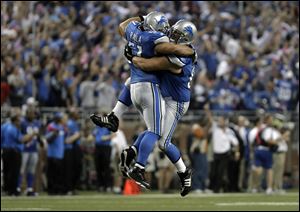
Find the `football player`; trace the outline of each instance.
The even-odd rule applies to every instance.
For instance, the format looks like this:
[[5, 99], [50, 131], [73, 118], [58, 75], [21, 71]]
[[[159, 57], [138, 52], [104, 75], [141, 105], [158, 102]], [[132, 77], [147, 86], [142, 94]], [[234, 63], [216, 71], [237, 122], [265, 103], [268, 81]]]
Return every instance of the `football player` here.
[[[137, 140], [139, 144], [135, 152], [139, 152], [135, 166], [130, 175], [137, 183], [146, 188], [150, 188], [150, 185], [145, 181], [144, 174], [146, 162], [149, 155], [152, 151], [156, 141], [160, 139], [162, 135], [163, 128], [162, 124], [165, 111], [165, 104], [160, 92], [159, 85], [159, 79], [157, 75], [158, 74], [145, 72], [130, 63], [131, 70], [130, 93], [128, 88], [125, 97], [129, 97], [131, 93], [131, 101], [139, 111], [143, 117], [147, 127], [147, 129]], [[193, 55], [194, 51], [190, 48], [186, 46], [169, 43], [169, 39], [165, 34], [169, 28], [169, 24], [167, 19], [162, 13], [156, 12], [152, 12], [145, 17], [131, 18], [120, 24], [119, 30], [121, 35], [125, 37], [134, 55], [150, 58], [158, 54], [166, 54], [177, 53], [183, 55]], [[102, 127], [106, 127], [116, 132], [118, 125], [118, 118], [113, 112], [105, 117], [99, 117], [93, 114], [91, 118], [95, 124]], [[132, 103], [127, 99], [125, 102], [121, 95], [118, 104], [130, 105]]]
[[[180, 151], [178, 149], [175, 145], [171, 143], [171, 139], [178, 122], [188, 109], [191, 94], [190, 87], [190, 83], [194, 74], [195, 65], [193, 60], [196, 58], [188, 57], [178, 57], [173, 55], [156, 57], [151, 58], [133, 57], [129, 54], [131, 50], [127, 46], [126, 55], [129, 59], [131, 59], [135, 66], [147, 72], [150, 71], [164, 71], [160, 78], [160, 85], [161, 93], [165, 101], [166, 107], [166, 113], [164, 117], [164, 127], [162, 135], [159, 141], [159, 147], [168, 157], [175, 166], [176, 166], [182, 185], [181, 195], [184, 196], [188, 194], [191, 189], [191, 170], [187, 169], [181, 157]], [[194, 39], [197, 32], [195, 25], [189, 21], [181, 20], [174, 25], [172, 27], [170, 31], [170, 40], [178, 44], [190, 46], [190, 45]], [[121, 158], [124, 166], [128, 167], [135, 156], [133, 150], [127, 149], [122, 152]], [[134, 145], [138, 147], [132, 149], [139, 149], [138, 144], [136, 141]], [[131, 176], [134, 169], [128, 172], [128, 175]]]

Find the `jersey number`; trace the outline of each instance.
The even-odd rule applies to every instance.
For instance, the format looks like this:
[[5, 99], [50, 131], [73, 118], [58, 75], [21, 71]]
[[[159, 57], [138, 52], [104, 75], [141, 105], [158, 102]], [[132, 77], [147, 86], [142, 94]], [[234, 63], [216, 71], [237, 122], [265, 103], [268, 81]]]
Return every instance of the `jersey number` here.
[[137, 45], [132, 42], [129, 42], [128, 45], [132, 48], [134, 56], [135, 55], [141, 57], [142, 51], [142, 46]]

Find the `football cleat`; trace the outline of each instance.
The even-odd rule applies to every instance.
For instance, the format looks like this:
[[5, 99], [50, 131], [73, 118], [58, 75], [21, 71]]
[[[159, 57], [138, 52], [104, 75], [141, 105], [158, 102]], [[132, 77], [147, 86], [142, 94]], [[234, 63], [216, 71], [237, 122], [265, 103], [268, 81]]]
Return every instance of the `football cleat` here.
[[111, 112], [111, 113], [102, 117], [94, 114], [91, 115], [90, 118], [93, 122], [96, 125], [100, 127], [104, 127], [108, 129], [113, 132], [116, 132], [118, 129], [119, 125], [119, 121], [118, 117], [114, 115], [114, 112]]
[[135, 180], [136, 183], [142, 187], [148, 189], [150, 189], [150, 184], [147, 182], [146, 182], [144, 174], [145, 174], [145, 169], [140, 169], [140, 168], [135, 166], [135, 167], [128, 172], [128, 176], [132, 179]]
[[128, 173], [130, 165], [131, 164], [135, 157], [136, 156], [134, 151], [133, 149], [129, 147], [129, 148], [123, 150], [120, 157], [120, 161], [119, 168], [121, 172], [124, 177], [128, 177], [127, 171]]
[[192, 182], [192, 173], [191, 169], [187, 169], [184, 173], [179, 173], [178, 171], [179, 178], [180, 176], [181, 184], [181, 193], [180, 193], [182, 197], [186, 196], [191, 190], [192, 186], [191, 184]]

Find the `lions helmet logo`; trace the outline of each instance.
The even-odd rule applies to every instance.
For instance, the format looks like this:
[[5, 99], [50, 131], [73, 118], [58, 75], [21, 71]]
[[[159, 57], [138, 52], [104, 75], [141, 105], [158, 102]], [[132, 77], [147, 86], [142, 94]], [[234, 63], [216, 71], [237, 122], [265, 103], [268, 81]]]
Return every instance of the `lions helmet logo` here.
[[191, 38], [193, 35], [193, 30], [191, 26], [188, 26], [184, 28], [184, 30]]
[[161, 16], [160, 20], [156, 22], [159, 24], [157, 25], [162, 25], [167, 22], [167, 20], [165, 16]]

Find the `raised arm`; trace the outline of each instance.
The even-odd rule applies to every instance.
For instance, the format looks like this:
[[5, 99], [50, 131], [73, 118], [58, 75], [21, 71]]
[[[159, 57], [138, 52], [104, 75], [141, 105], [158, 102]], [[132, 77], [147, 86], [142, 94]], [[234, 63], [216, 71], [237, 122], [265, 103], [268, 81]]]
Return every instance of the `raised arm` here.
[[155, 46], [155, 50], [156, 54], [169, 55], [185, 56], [190, 56], [194, 54], [194, 50], [190, 47], [185, 45], [180, 45], [167, 42], [169, 43], [160, 43]]
[[144, 71], [170, 71], [173, 73], [178, 74], [181, 72], [181, 68], [178, 66], [173, 64], [169, 61], [167, 57], [155, 57], [147, 59], [146, 58], [138, 57], [133, 57], [132, 61], [135, 66], [143, 70]]
[[141, 21], [141, 18], [139, 17], [133, 17], [131, 18], [130, 18], [126, 20], [119, 24], [119, 33], [123, 38], [125, 35], [125, 31], [128, 24], [133, 21]]

